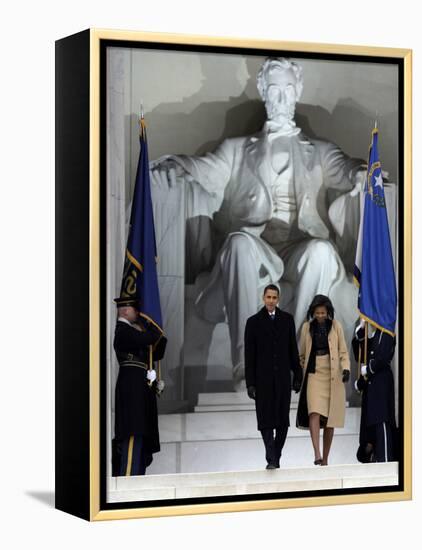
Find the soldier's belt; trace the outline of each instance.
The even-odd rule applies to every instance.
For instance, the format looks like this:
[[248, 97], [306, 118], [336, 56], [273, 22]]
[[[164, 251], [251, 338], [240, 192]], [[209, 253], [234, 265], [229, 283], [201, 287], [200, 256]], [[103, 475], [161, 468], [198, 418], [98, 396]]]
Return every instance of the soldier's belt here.
[[148, 370], [149, 366], [145, 363], [133, 360], [125, 360], [120, 363], [120, 366], [125, 366], [136, 367], [141, 368], [145, 370]]

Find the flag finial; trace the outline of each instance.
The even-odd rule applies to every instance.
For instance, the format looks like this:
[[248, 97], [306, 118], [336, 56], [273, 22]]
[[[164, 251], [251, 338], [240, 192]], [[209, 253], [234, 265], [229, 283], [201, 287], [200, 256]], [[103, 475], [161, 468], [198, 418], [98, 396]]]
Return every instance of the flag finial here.
[[140, 135], [144, 137], [145, 139], [145, 134], [146, 126], [144, 116], [144, 112], [143, 103], [141, 99], [140, 104], [140, 108], [139, 123], [139, 127]]

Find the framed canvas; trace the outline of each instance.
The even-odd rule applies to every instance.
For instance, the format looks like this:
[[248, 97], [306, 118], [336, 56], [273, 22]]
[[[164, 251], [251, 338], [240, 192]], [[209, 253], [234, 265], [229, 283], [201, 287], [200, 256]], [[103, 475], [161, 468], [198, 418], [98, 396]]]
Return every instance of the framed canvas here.
[[[89, 520], [100, 520], [411, 499], [411, 51], [402, 49], [248, 40], [90, 29], [56, 42], [56, 508]], [[284, 393], [290, 425], [279, 463], [268, 470], [262, 432], [245, 366], [244, 335], [246, 320], [260, 309], [266, 285], [276, 284], [280, 309], [293, 319], [301, 355], [301, 328], [314, 295], [329, 296], [344, 333], [345, 354], [350, 356], [350, 376], [342, 382], [344, 421], [335, 425], [328, 465], [316, 466], [309, 430], [299, 430], [297, 419], [302, 393]], [[122, 293], [129, 237], [134, 226], [134, 195], [146, 179], [153, 216], [149, 244], [155, 239], [158, 260], [153, 267], [159, 291], [163, 333], [168, 341], [163, 359], [153, 369], [166, 386], [156, 394], [159, 444], [141, 474], [132, 475], [127, 461], [122, 472], [115, 469], [117, 429], [123, 396], [116, 389], [123, 364], [116, 353], [116, 300]], [[366, 195], [381, 192], [386, 213], [384, 233], [371, 233], [373, 242], [390, 242], [392, 285], [398, 290], [392, 326], [385, 326], [362, 305], [364, 265], [358, 262]], [[384, 461], [377, 446], [361, 460], [368, 389], [354, 388], [366, 362], [365, 382], [375, 388], [370, 358], [354, 357], [352, 343], [359, 319], [395, 339], [395, 349], [383, 363], [389, 377], [389, 419], [380, 416], [370, 427], [383, 430]], [[381, 319], [389, 299], [384, 253], [371, 251], [371, 273], [382, 274]], [[353, 283], [353, 275], [360, 280], [360, 290]], [[395, 453], [387, 453], [387, 439]], [[150, 268], [138, 264], [143, 274]]]

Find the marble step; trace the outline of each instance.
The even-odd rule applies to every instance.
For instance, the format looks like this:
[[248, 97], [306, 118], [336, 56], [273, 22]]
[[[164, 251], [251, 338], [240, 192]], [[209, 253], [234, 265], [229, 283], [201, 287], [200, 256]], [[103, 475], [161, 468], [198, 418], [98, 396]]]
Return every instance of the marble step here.
[[[218, 411], [195, 413], [160, 415], [159, 419], [160, 441], [163, 443], [189, 441], [197, 441], [251, 439], [260, 438], [260, 434], [257, 430], [257, 424], [255, 410], [250, 411]], [[350, 407], [346, 409], [345, 426], [336, 430], [336, 434], [355, 434], [359, 433], [360, 415], [360, 408]], [[308, 437], [308, 430], [300, 430], [295, 427], [296, 421], [296, 409], [291, 409], [290, 414], [290, 422], [289, 437]]]
[[189, 402], [186, 400], [175, 400], [167, 401], [163, 399], [157, 399], [158, 413], [161, 414], [165, 414], [184, 413], [189, 410]]
[[[154, 455], [153, 463], [148, 469], [148, 474], [192, 473], [255, 470], [264, 469], [266, 464], [263, 443], [258, 433], [258, 437], [247, 439], [218, 440], [202, 441], [189, 441], [161, 444], [161, 452]], [[304, 437], [292, 437], [288, 436], [283, 451], [281, 465], [285, 467], [308, 467], [313, 465], [314, 455], [310, 437], [307, 431]], [[359, 443], [359, 434], [341, 434], [335, 432], [330, 455], [330, 464], [357, 464], [356, 453]]]
[[[242, 392], [199, 393], [197, 404], [194, 409], [194, 412], [206, 412], [241, 411], [255, 410], [255, 405], [254, 401], [250, 399], [245, 391]], [[292, 392], [291, 401], [291, 409], [297, 409], [298, 405], [299, 396], [300, 395]], [[345, 406], [349, 406], [347, 402]]]
[[324, 467], [287, 468], [283, 466], [277, 470], [268, 471], [263, 469], [243, 471], [227, 471], [219, 473], [196, 473], [171, 475], [154, 475], [112, 478], [108, 479], [108, 502], [123, 502], [196, 497], [236, 495], [332, 489], [345, 489], [359, 487], [393, 486], [398, 484], [398, 463], [384, 463], [382, 464], [351, 464], [331, 465]]
[[[205, 412], [233, 410], [234, 411], [255, 410], [255, 406], [254, 401], [249, 398], [246, 391], [240, 392], [227, 392], [205, 393], [198, 393], [198, 400], [194, 410], [196, 412]], [[292, 393], [291, 404], [292, 408], [297, 408], [298, 398], [298, 394]]]

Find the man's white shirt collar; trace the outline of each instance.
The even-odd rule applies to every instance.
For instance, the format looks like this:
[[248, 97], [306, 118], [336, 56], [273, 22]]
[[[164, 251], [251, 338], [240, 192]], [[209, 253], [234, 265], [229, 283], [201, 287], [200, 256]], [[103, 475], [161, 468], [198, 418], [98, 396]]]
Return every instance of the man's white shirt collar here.
[[123, 322], [129, 325], [129, 326], [133, 326], [132, 325], [126, 318], [118, 317], [118, 319], [117, 320], [121, 322]]

